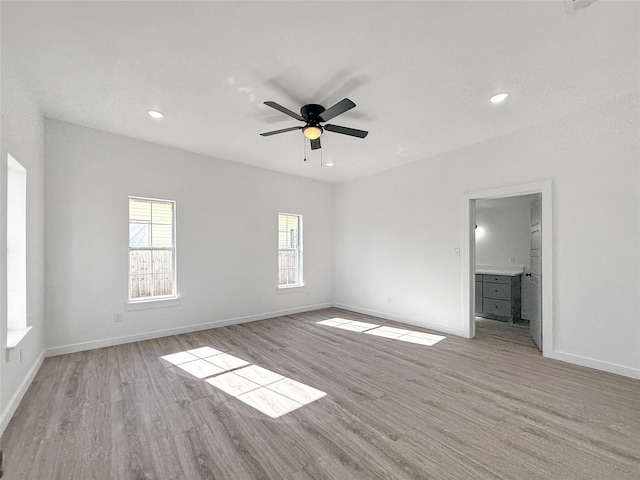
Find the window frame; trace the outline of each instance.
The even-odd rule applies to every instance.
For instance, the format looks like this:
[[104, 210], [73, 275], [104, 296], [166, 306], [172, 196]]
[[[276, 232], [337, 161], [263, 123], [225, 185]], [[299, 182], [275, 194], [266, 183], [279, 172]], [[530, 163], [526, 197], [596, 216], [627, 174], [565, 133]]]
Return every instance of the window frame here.
[[[127, 202], [128, 232], [129, 239], [127, 252], [128, 260], [127, 299], [127, 304], [133, 306], [138, 305], [142, 306], [146, 303], [150, 303], [159, 304], [163, 302], [168, 302], [166, 306], [173, 306], [172, 300], [178, 300], [177, 287], [177, 275], [176, 218], [176, 201], [173, 200], [145, 197], [130, 195]], [[171, 233], [172, 247], [133, 247], [130, 245], [131, 203], [132, 200], [154, 203], [172, 204], [172, 229]], [[172, 279], [171, 277], [172, 290], [171, 294], [140, 297], [131, 297], [131, 251], [172, 251]], [[154, 223], [151, 221], [150, 226]]]
[[15, 349], [26, 336], [33, 326], [28, 325], [28, 293], [27, 289], [28, 269], [28, 239], [28, 172], [26, 167], [7, 151], [6, 206], [7, 204], [6, 234], [5, 241], [7, 285], [6, 290], [6, 334], [4, 346], [8, 351]]
[[[278, 270], [277, 289], [279, 290], [294, 289], [304, 287], [304, 264], [303, 260], [304, 256], [303, 239], [303, 215], [294, 213], [279, 212], [277, 218], [277, 232]], [[291, 216], [297, 218], [298, 225], [297, 248], [293, 249], [280, 249], [280, 216]], [[297, 253], [297, 283], [292, 283], [280, 284], [280, 252], [283, 250], [295, 250]]]

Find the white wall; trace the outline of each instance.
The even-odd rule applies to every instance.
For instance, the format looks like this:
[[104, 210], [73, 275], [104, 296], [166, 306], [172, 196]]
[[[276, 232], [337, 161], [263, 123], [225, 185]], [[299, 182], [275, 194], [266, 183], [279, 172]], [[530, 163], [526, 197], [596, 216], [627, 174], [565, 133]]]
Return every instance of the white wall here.
[[[12, 62], [9, 53], [2, 49], [1, 92], [1, 121], [0, 178], [1, 193], [0, 198], [0, 263], [1, 267], [0, 284], [0, 337], [1, 341], [0, 368], [0, 432], [2, 432], [41, 364], [44, 346], [44, 167], [43, 119], [38, 108], [32, 99], [26, 83]], [[7, 282], [11, 283], [14, 278], [7, 278], [6, 246], [7, 230], [7, 162], [8, 154], [12, 155], [26, 170], [27, 180], [26, 205], [26, 309], [27, 323], [32, 329], [15, 350], [7, 352], [6, 347], [7, 319]]]
[[534, 127], [338, 186], [335, 195], [336, 261], [334, 291], [335, 302], [342, 306], [447, 332], [463, 334], [462, 289], [463, 281], [461, 259], [454, 256], [453, 249], [461, 246], [463, 219], [467, 215], [461, 208], [464, 192], [548, 180], [553, 180], [554, 313], [554, 356], [640, 378], [640, 193], [638, 129], [640, 108], [637, 96], [624, 96], [618, 101]]
[[[46, 272], [47, 316], [46, 343], [49, 354], [59, 353], [189, 330], [198, 325], [208, 327], [330, 305], [333, 270], [333, 189], [330, 185], [207, 157], [52, 120], [46, 120]], [[128, 263], [128, 195], [175, 200], [177, 216], [177, 289], [182, 302], [179, 306], [137, 311], [126, 311]], [[304, 215], [304, 244], [305, 288], [292, 293], [277, 294], [277, 212], [298, 213]], [[113, 322], [113, 313], [122, 313], [123, 322]]]
[[530, 256], [530, 203], [532, 196], [525, 195], [500, 199], [480, 200], [476, 202], [476, 249], [476, 265], [513, 266], [522, 266], [529, 272]]

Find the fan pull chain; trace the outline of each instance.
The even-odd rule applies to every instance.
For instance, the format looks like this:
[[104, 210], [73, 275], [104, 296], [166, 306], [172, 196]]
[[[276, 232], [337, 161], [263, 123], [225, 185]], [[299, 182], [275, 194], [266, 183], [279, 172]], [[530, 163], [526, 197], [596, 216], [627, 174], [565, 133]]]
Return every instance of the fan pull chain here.
[[303, 159], [305, 163], [307, 161], [306, 154], [306, 139], [307, 138], [303, 137]]
[[321, 167], [323, 167], [323, 156], [322, 149], [320, 149], [321, 158], [320, 156], [321, 163], [320, 161]]

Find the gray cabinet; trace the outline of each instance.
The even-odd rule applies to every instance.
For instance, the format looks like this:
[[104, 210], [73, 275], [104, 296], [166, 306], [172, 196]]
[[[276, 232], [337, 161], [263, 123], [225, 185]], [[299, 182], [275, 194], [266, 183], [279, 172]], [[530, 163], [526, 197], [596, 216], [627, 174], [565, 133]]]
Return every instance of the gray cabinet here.
[[476, 274], [476, 315], [479, 316], [513, 323], [521, 320], [521, 275], [512, 275], [514, 276], [500, 275]]

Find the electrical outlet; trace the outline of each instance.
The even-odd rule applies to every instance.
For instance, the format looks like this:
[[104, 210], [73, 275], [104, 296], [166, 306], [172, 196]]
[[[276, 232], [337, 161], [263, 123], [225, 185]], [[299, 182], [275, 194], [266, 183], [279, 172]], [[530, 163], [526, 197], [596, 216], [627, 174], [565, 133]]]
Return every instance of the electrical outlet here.
[[454, 256], [456, 257], [460, 257], [461, 255], [461, 249], [456, 247], [455, 249], [454, 247]]
[[114, 313], [113, 317], [113, 321], [116, 322], [121, 322], [122, 320], [122, 314], [120, 313]]

